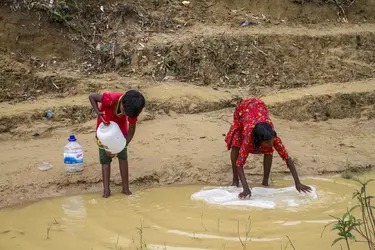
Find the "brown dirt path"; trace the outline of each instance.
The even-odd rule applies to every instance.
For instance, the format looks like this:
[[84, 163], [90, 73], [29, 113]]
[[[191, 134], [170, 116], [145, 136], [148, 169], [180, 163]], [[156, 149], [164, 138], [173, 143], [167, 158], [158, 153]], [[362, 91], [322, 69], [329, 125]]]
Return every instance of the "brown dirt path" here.
[[167, 43], [174, 42], [172, 43], [184, 42], [191, 40], [195, 37], [205, 36], [206, 37], [224, 34], [233, 36], [240, 35], [261, 35], [284, 36], [302, 36], [313, 37], [330, 36], [335, 37], [335, 36], [356, 34], [368, 32], [369, 33], [375, 33], [375, 24], [371, 23], [365, 23], [361, 24], [352, 24], [330, 25], [311, 25], [307, 26], [295, 25], [288, 25], [266, 26], [261, 25], [257, 26], [246, 27], [210, 26], [198, 24], [178, 32], [170, 34], [166, 33], [159, 33], [156, 35], [149, 38], [150, 44]]

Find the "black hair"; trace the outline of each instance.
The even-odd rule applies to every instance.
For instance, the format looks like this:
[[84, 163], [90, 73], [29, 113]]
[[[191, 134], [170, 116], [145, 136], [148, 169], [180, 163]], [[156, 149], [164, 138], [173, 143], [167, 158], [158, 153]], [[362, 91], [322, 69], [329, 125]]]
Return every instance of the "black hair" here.
[[259, 153], [259, 148], [261, 144], [261, 142], [270, 140], [276, 136], [276, 132], [275, 132], [270, 124], [266, 122], [260, 122], [262, 123], [257, 123], [253, 129], [252, 132], [253, 143], [256, 151]]
[[130, 90], [126, 92], [121, 101], [126, 115], [127, 116], [131, 118], [135, 118], [136, 117], [140, 114], [143, 109], [145, 105], [145, 99], [143, 95], [139, 92], [135, 90]]

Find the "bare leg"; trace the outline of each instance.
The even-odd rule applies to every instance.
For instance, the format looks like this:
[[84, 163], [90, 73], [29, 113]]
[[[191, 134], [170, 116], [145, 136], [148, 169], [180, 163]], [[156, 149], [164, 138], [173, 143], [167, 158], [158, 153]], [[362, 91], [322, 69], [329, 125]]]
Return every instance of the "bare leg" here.
[[102, 167], [102, 172], [103, 186], [104, 190], [103, 195], [104, 198], [108, 198], [111, 194], [110, 193], [110, 189], [109, 185], [110, 179], [110, 171], [111, 165], [109, 164], [103, 164]]
[[237, 167], [236, 162], [239, 155], [239, 150], [241, 150], [237, 147], [232, 147], [231, 152], [231, 160], [233, 175], [233, 179], [232, 186], [239, 186], [239, 180]]
[[122, 192], [127, 195], [131, 195], [132, 194], [129, 189], [129, 184], [128, 167], [128, 161], [126, 160], [119, 159], [120, 174], [121, 174], [122, 183], [123, 189], [122, 187]]
[[263, 163], [264, 169], [264, 173], [262, 185], [267, 186], [269, 185], [268, 180], [269, 182], [269, 177], [272, 164], [273, 156], [274, 155], [264, 155], [264, 159]]

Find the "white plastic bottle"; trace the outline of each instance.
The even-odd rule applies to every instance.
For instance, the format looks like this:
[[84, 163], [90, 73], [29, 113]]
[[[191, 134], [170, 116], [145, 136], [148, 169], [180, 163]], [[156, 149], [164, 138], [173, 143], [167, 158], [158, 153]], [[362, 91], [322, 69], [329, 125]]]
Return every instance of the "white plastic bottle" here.
[[83, 171], [83, 150], [82, 146], [78, 143], [74, 135], [71, 135], [68, 140], [70, 142], [66, 144], [64, 151], [64, 161], [65, 167], [67, 172], [76, 172]]

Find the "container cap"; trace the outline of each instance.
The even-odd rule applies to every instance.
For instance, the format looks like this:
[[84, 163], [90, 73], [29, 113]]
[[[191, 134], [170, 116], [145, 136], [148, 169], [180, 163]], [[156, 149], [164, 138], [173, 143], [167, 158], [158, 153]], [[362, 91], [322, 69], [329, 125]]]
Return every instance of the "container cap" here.
[[69, 139], [68, 140], [69, 142], [73, 142], [76, 141], [75, 135], [70, 135]]

